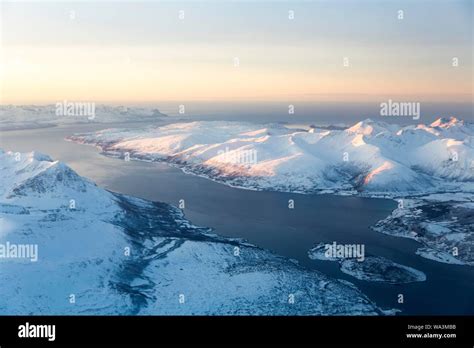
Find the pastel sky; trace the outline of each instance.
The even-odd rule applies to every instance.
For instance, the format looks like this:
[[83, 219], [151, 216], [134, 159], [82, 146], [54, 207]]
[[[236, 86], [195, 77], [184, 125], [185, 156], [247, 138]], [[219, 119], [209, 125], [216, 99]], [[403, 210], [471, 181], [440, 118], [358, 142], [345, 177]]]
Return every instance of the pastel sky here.
[[[471, 0], [343, 1], [198, 1], [176, 2], [152, 1], [67, 1], [1, 2], [1, 104], [49, 103], [64, 99], [103, 102], [149, 102], [191, 100], [370, 100], [381, 96], [421, 100], [472, 101], [473, 68], [472, 64], [473, 6]], [[453, 57], [458, 58], [459, 66], [453, 67]], [[289, 19], [289, 10], [294, 11], [294, 19]], [[399, 10], [403, 10], [403, 19], [399, 20]], [[349, 66], [344, 66], [345, 57]]]

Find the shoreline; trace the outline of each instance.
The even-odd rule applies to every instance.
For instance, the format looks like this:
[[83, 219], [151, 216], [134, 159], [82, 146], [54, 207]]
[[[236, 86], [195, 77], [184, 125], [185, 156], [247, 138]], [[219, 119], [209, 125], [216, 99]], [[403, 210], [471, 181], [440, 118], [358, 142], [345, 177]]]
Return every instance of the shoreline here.
[[[318, 190], [311, 192], [307, 192], [298, 190], [294, 191], [278, 190], [279, 189], [272, 190], [264, 188], [232, 184], [216, 176], [209, 175], [204, 172], [197, 172], [193, 171], [193, 166], [189, 164], [167, 160], [167, 158], [156, 157], [152, 158], [131, 153], [129, 159], [135, 161], [153, 163], [163, 163], [179, 170], [185, 174], [200, 177], [233, 188], [261, 192], [259, 191], [266, 191], [306, 195], [310, 194], [321, 195], [349, 196], [374, 199], [389, 199], [399, 203], [400, 200], [409, 200], [416, 204], [426, 204], [430, 203], [424, 198], [436, 195], [440, 196], [436, 202], [440, 202], [444, 198], [450, 195], [462, 194], [469, 195], [470, 192], [455, 190], [447, 192], [443, 191], [435, 191], [427, 193], [413, 194], [403, 195], [391, 193], [364, 193], [353, 190], [351, 191], [327, 189]], [[417, 250], [428, 249], [434, 252], [416, 253], [421, 257], [438, 262], [448, 263], [452, 265], [461, 265], [474, 266], [474, 262], [467, 262], [457, 259], [453, 255], [453, 259], [445, 258], [442, 262], [440, 258], [433, 257], [433, 253], [438, 253], [443, 254], [443, 251], [435, 249], [418, 238], [406, 235], [389, 233], [375, 228], [379, 223], [390, 218], [398, 209], [397, 207], [391, 214], [370, 228], [379, 233], [385, 234], [401, 238], [410, 238], [420, 243], [420, 248]], [[104, 146], [99, 143], [89, 143], [76, 140], [73, 135], [64, 139], [81, 145], [87, 145], [96, 147], [103, 156], [116, 159], [123, 159], [123, 153], [108, 151]], [[473, 198], [472, 202], [474, 202], [474, 194], [472, 194]], [[460, 203], [455, 200], [454, 203]]]

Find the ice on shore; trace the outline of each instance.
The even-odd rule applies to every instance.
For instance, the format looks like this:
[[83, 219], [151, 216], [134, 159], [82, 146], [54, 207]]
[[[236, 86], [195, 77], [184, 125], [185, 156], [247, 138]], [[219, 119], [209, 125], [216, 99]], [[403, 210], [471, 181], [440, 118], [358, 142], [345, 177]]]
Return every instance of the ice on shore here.
[[422, 281], [426, 281], [426, 275], [422, 272], [413, 268], [396, 263], [383, 257], [375, 256], [365, 256], [361, 259], [356, 257], [349, 258], [344, 256], [338, 257], [326, 254], [328, 244], [320, 243], [308, 251], [308, 258], [315, 260], [338, 262], [342, 272], [352, 276], [360, 280], [375, 282], [384, 282], [394, 284], [408, 283]]

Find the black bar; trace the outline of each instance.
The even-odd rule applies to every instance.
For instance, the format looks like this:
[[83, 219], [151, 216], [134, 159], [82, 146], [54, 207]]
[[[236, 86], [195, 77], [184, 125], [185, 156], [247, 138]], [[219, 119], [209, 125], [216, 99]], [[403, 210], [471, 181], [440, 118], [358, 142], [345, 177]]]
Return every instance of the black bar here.
[[[432, 346], [441, 345], [449, 347], [459, 346], [474, 347], [474, 317], [458, 316], [410, 317], [406, 316], [372, 317], [227, 317], [123, 316], [0, 316], [0, 347], [8, 347], [14, 345], [23, 345], [94, 344], [125, 344], [134, 346], [148, 344], [244, 344], [248, 343], [271, 344], [275, 343], [292, 345], [300, 343], [333, 345], [338, 344], [355, 344]], [[55, 339], [52, 343], [46, 338], [18, 338], [19, 326], [27, 323], [36, 325], [55, 324]], [[407, 334], [456, 334], [456, 338], [407, 338]], [[409, 329], [408, 325], [421, 327], [421, 329]], [[447, 325], [443, 328], [436, 328], [435, 325]]]

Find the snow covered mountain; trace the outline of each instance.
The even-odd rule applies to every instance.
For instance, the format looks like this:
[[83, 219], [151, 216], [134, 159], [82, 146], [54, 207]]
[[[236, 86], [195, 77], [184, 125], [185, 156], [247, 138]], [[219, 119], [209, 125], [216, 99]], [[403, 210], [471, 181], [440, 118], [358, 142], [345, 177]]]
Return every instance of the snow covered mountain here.
[[42, 106], [30, 105], [14, 106], [16, 105], [0, 105], [0, 130], [28, 129], [49, 127], [61, 124], [89, 123], [93, 122], [97, 123], [147, 121], [157, 121], [167, 116], [153, 108], [98, 105], [87, 103], [69, 103], [64, 101], [54, 105], [46, 105]]
[[217, 181], [244, 188], [300, 192], [330, 192], [396, 196], [445, 191], [474, 191], [474, 125], [454, 118], [438, 120], [429, 125], [422, 125], [402, 127], [368, 119], [343, 130], [333, 130], [313, 128], [309, 130], [290, 129], [279, 124], [271, 124], [263, 126], [257, 124], [219, 121], [183, 123], [135, 130], [111, 129], [93, 133], [70, 136], [70, 140], [100, 146], [106, 155], [122, 157], [128, 156], [133, 159], [166, 161], [194, 174], [205, 176]]
[[[184, 219], [180, 210], [163, 203], [151, 202], [110, 192], [98, 187], [92, 182], [80, 176], [67, 166], [39, 153], [26, 153], [22, 154], [0, 151], [0, 276], [3, 284], [0, 290], [0, 315], [55, 314], [239, 314], [294, 314], [351, 315], [381, 314], [380, 310], [350, 283], [331, 279], [319, 272], [307, 270], [288, 260], [240, 240], [219, 237], [207, 229], [194, 226]], [[37, 248], [36, 257], [26, 257], [29, 246]]]

